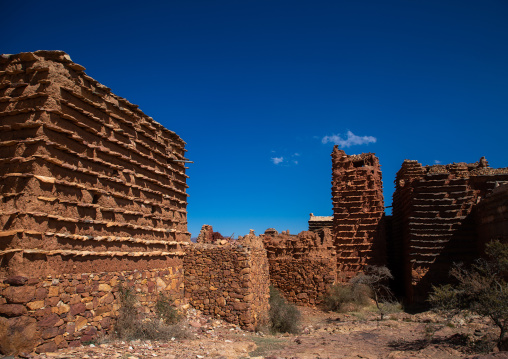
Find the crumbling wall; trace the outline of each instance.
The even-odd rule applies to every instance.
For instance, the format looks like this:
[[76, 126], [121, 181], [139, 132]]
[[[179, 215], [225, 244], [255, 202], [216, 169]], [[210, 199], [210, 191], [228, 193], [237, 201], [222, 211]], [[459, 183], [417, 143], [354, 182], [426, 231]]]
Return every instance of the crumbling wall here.
[[[471, 164], [457, 163], [446, 165], [423, 166], [415, 161], [404, 161], [396, 179], [396, 190], [393, 197], [393, 244], [388, 247], [399, 248], [403, 265], [393, 268], [400, 286], [404, 287], [406, 298], [411, 302], [424, 302], [432, 286], [448, 281], [448, 273], [453, 262], [468, 263], [479, 256], [479, 249], [474, 218], [472, 211], [475, 205], [493, 189], [496, 181], [508, 179], [508, 169], [491, 169], [483, 157], [479, 162]], [[404, 279], [401, 285], [401, 272]]]
[[127, 271], [100, 273], [66, 274], [43, 277], [27, 277], [16, 276], [7, 278], [0, 286], [0, 333], [12, 333], [0, 336], [0, 353], [24, 352], [29, 353], [34, 350], [39, 353], [81, 345], [94, 339], [99, 335], [108, 333], [113, 329], [120, 306], [119, 299], [119, 285], [133, 289], [140, 304], [140, 310], [146, 313], [152, 312], [158, 296], [162, 294], [175, 300], [178, 305], [183, 297], [183, 272], [179, 266], [169, 268], [140, 271]]
[[378, 158], [373, 153], [365, 153], [358, 155], [347, 155], [335, 145], [332, 155], [332, 195], [334, 216], [332, 233], [337, 253], [337, 267], [339, 280], [346, 281], [365, 268], [368, 264], [381, 265], [386, 264], [386, 246], [383, 220], [384, 212], [384, 203], [382, 189], [382, 175]]
[[[98, 331], [103, 329], [97, 319], [103, 303], [95, 303], [106, 294], [94, 285], [100, 283], [111, 285], [108, 279], [135, 270], [143, 276], [151, 276], [153, 272], [161, 273], [171, 283], [180, 281], [183, 266], [184, 246], [189, 244], [191, 235], [187, 231], [187, 202], [185, 164], [185, 141], [140, 111], [137, 106], [113, 94], [111, 90], [85, 74], [83, 67], [71, 61], [69, 56], [61, 51], [35, 51], [37, 52], [0, 56], [0, 279], [18, 275], [30, 278], [29, 283], [20, 287], [31, 293], [33, 287], [38, 295], [13, 303], [6, 293], [14, 289], [5, 288], [0, 299], [6, 306], [17, 305], [19, 315], [7, 320], [35, 320], [38, 329], [57, 313], [59, 320], [49, 326], [54, 336], [41, 329], [42, 340], [48, 342], [68, 336], [58, 343], [76, 342], [78, 334], [65, 334], [66, 326], [78, 319], [61, 309], [80, 303], [86, 306], [86, 327]], [[46, 301], [41, 286], [60, 295]], [[80, 284], [90, 289], [78, 293]], [[8, 318], [11, 314], [6, 309], [1, 316]], [[81, 277], [81, 273], [90, 273], [87, 278]], [[5, 332], [0, 332], [0, 339], [5, 337]], [[154, 303], [146, 301], [148, 308]]]
[[249, 241], [244, 242], [240, 240], [221, 245], [207, 244], [199, 244], [191, 245], [186, 248], [187, 254], [184, 258], [185, 278], [184, 276], [185, 297], [192, 306], [206, 314], [218, 316], [247, 330], [253, 330], [267, 322], [269, 306], [269, 280], [268, 263], [266, 253], [262, 245], [255, 246], [249, 245]]
[[328, 288], [337, 280], [337, 262], [336, 253], [330, 229], [323, 229], [318, 233], [307, 231], [302, 232], [297, 235], [267, 231], [262, 238], [268, 257], [271, 284], [282, 292], [285, 298], [294, 303], [313, 306], [320, 303]]

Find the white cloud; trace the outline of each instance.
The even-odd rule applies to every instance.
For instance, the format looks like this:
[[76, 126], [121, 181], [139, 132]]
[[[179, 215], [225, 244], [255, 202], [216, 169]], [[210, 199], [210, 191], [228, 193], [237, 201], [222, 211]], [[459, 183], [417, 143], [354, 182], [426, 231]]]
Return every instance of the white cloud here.
[[437, 164], [441, 164], [441, 161], [437, 160], [434, 160], [434, 163]]
[[282, 163], [284, 159], [283, 157], [274, 157], [270, 159], [272, 160], [272, 162], [276, 165]]
[[372, 143], [376, 143], [377, 139], [372, 136], [360, 136], [354, 135], [351, 131], [347, 131], [346, 135], [347, 137], [346, 139], [342, 138], [340, 134], [330, 136], [326, 136], [322, 138], [322, 143], [325, 144], [330, 142], [333, 143], [341, 148], [346, 148], [355, 145], [362, 145]]

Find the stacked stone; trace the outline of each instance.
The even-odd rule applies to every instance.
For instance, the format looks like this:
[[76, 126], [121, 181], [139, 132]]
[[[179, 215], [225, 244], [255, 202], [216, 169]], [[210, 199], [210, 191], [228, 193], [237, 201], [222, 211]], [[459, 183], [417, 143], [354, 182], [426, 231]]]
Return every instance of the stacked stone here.
[[425, 300], [432, 286], [446, 281], [450, 267], [453, 262], [469, 262], [478, 257], [479, 249], [476, 232], [476, 224], [471, 211], [481, 198], [491, 191], [496, 180], [507, 179], [508, 171], [490, 170], [484, 158], [475, 164], [458, 163], [449, 165], [422, 166], [414, 161], [405, 161], [397, 175], [396, 188], [393, 199], [393, 227], [394, 236], [391, 248], [399, 248], [403, 264], [392, 269], [397, 279], [403, 274], [403, 284], [398, 285], [405, 287], [405, 294], [409, 301], [420, 302]]
[[22, 353], [31, 353], [34, 349], [38, 353], [82, 345], [111, 330], [118, 314], [119, 304], [119, 285], [132, 288], [139, 302], [139, 310], [145, 313], [153, 312], [153, 308], [160, 293], [164, 293], [167, 297], [174, 298], [177, 305], [183, 296], [183, 271], [169, 268], [164, 270], [136, 271], [129, 271], [89, 274], [67, 274], [42, 278], [28, 278], [20, 276], [8, 277], [0, 286], [0, 352], [5, 354]]
[[175, 260], [184, 254], [179, 244], [190, 242], [190, 235], [187, 231], [186, 205], [185, 142], [178, 136], [141, 112], [137, 106], [115, 95], [107, 88], [85, 74], [83, 67], [71, 61], [68, 55], [60, 51], [38, 51], [13, 55], [3, 55], [0, 59], [0, 191], [2, 198], [0, 202], [1, 249], [2, 264], [0, 275], [29, 274], [36, 272], [41, 275], [118, 270], [145, 269], [177, 265]]
[[334, 216], [333, 221], [333, 236], [337, 252], [338, 274], [340, 280], [346, 281], [364, 269], [368, 264], [384, 265], [386, 260], [385, 237], [383, 221], [384, 211], [384, 205], [382, 189], [382, 176], [378, 158], [372, 152], [349, 156], [335, 145], [332, 155], [332, 196]]
[[270, 274], [270, 281], [272, 285], [281, 291], [286, 299], [297, 304], [312, 306], [319, 304], [330, 286], [337, 280], [337, 262], [336, 253], [330, 229], [324, 229], [318, 233], [307, 231], [302, 232], [295, 236], [283, 233], [266, 232], [262, 239], [267, 252]]
[[186, 248], [187, 254], [184, 259], [185, 278], [184, 276], [185, 297], [192, 306], [205, 314], [217, 316], [246, 330], [253, 330], [267, 322], [269, 305], [269, 276], [266, 252], [263, 248], [255, 248], [239, 243], [223, 245], [203, 244], [190, 245]]

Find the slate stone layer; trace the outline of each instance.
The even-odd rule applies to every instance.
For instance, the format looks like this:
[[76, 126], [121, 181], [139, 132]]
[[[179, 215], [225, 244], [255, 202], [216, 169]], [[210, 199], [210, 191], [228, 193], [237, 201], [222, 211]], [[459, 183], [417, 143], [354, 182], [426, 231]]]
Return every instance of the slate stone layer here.
[[159, 268], [173, 266], [175, 258], [184, 255], [180, 245], [190, 241], [190, 235], [187, 231], [185, 157], [185, 141], [140, 111], [137, 106], [113, 94], [110, 89], [85, 74], [83, 67], [71, 61], [68, 55], [60, 51], [37, 51], [12, 55], [2, 55], [0, 63], [0, 254], [2, 261], [0, 276], [37, 274], [41, 276], [65, 273], [93, 272]]

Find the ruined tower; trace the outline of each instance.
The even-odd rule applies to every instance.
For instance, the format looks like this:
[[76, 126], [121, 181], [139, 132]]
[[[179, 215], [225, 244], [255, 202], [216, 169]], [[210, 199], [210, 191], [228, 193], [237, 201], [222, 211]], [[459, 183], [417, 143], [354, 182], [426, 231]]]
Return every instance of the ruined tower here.
[[[448, 273], [453, 263], [470, 263], [481, 255], [483, 242], [478, 240], [478, 224], [474, 214], [479, 204], [497, 186], [508, 181], [508, 168], [495, 169], [490, 167], [483, 157], [477, 163], [456, 163], [445, 165], [423, 166], [414, 160], [405, 160], [397, 174], [395, 182], [396, 188], [393, 197], [393, 237], [389, 246], [394, 250], [389, 254], [394, 258], [391, 268], [400, 294], [404, 294], [409, 302], [424, 302], [432, 286], [448, 281]], [[489, 223], [489, 217], [481, 213], [482, 222]]]
[[72, 62], [69, 56], [61, 51], [38, 51], [13, 55], [3, 55], [0, 59], [0, 213], [1, 261], [0, 275], [45, 275], [117, 270], [179, 267], [180, 245], [190, 241], [190, 235], [187, 231], [187, 202], [185, 164], [185, 143], [181, 138], [146, 115], [130, 102], [113, 94], [111, 90], [84, 73], [84, 67]]
[[337, 254], [338, 279], [346, 280], [363, 270], [366, 265], [373, 264], [385, 264], [385, 234], [383, 222], [384, 214], [384, 208], [382, 180], [382, 176], [378, 158], [373, 153], [363, 153], [359, 155], [348, 155], [342, 150], [335, 146], [332, 153], [332, 190], [333, 212], [333, 236]]

